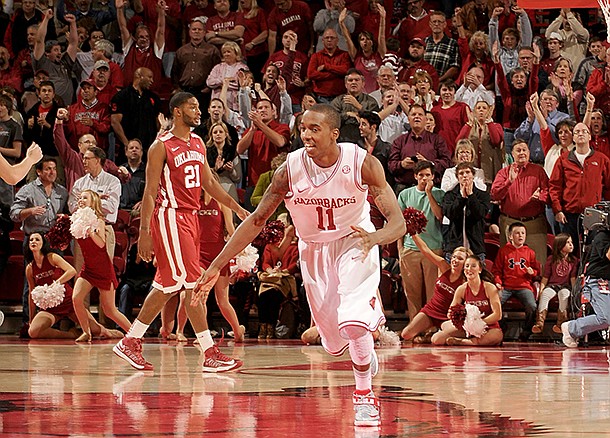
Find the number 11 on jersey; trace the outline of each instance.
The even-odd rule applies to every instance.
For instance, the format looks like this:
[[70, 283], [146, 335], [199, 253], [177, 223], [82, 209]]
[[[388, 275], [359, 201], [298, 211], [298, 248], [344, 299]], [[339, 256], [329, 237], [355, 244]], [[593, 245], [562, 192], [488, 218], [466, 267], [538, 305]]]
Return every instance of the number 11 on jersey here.
[[327, 209], [323, 209], [321, 206], [316, 207], [318, 222], [318, 229], [323, 230], [328, 230], [328, 231], [337, 229], [334, 223], [333, 210], [332, 208]]

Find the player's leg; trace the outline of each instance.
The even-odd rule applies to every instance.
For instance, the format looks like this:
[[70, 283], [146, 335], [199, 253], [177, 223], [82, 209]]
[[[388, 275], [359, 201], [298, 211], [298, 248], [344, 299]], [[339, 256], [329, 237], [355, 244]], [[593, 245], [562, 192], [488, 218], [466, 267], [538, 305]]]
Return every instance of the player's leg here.
[[134, 321], [125, 337], [118, 342], [113, 348], [113, 351], [120, 357], [125, 360], [133, 367], [139, 370], [153, 370], [152, 365], [143, 358], [141, 341], [143, 337], [150, 325], [170, 298], [176, 294], [167, 294], [156, 288], [153, 288], [146, 298], [138, 316]]
[[201, 302], [196, 306], [190, 305], [192, 294], [192, 289], [186, 289], [185, 294], [186, 309], [188, 317], [195, 331], [197, 339], [205, 355], [202, 371], [207, 372], [223, 372], [235, 369], [241, 366], [242, 362], [226, 355], [221, 352], [213, 341], [207, 322], [206, 315], [206, 308]]

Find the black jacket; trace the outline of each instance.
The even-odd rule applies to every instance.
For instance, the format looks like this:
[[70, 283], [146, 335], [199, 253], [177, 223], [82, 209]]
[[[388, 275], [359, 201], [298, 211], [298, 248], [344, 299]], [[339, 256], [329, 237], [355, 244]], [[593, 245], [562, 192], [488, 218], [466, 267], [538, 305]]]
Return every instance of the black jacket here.
[[484, 237], [485, 229], [485, 218], [491, 207], [490, 195], [486, 192], [474, 187], [473, 194], [466, 198], [461, 197], [460, 187], [459, 183], [455, 188], [445, 194], [442, 204], [443, 213], [450, 220], [449, 231], [445, 240], [445, 252], [451, 252], [457, 247], [463, 245], [463, 233], [464, 207], [466, 207], [465, 213], [466, 223], [466, 233], [470, 247], [474, 254], [480, 254], [485, 253]]

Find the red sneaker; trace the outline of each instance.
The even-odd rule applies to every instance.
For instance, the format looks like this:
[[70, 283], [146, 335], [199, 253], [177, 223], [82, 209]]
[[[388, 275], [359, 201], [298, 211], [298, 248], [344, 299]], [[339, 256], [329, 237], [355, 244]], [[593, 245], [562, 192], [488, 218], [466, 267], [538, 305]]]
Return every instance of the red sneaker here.
[[202, 370], [204, 372], [224, 372], [236, 369], [242, 366], [243, 362], [239, 360], [231, 358], [221, 352], [216, 345], [214, 345], [206, 350]]
[[153, 365], [145, 360], [142, 355], [142, 342], [140, 338], [124, 337], [113, 347], [113, 352], [118, 356], [126, 361], [133, 367], [139, 370], [148, 371], [153, 370]]

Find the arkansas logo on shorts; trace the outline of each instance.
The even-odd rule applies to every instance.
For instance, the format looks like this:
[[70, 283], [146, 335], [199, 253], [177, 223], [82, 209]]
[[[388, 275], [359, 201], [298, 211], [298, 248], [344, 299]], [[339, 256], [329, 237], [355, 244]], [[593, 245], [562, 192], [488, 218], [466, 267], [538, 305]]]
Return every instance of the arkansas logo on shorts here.
[[376, 298], [376, 297], [372, 297], [370, 301], [369, 302], [369, 303], [373, 310], [374, 308], [375, 310]]

